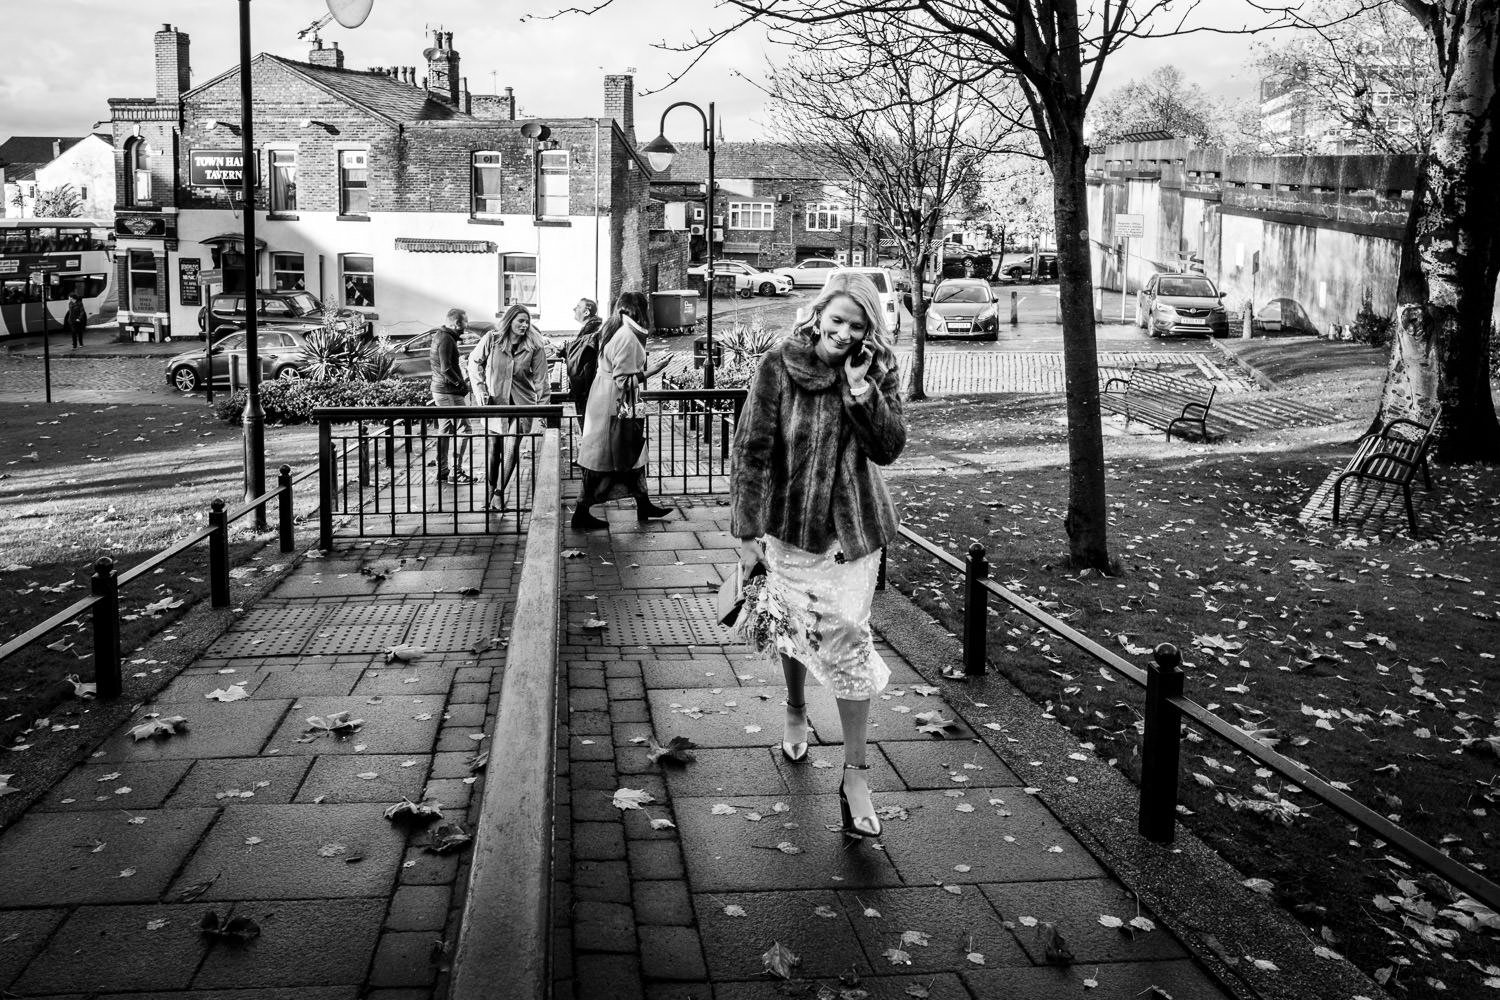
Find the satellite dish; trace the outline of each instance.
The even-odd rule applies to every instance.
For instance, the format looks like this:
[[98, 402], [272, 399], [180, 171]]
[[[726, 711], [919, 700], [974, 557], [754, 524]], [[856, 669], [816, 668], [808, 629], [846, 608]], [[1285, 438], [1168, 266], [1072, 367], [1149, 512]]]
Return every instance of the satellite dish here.
[[327, 6], [330, 13], [344, 28], [356, 28], [363, 24], [371, 12], [373, 0], [326, 0]]

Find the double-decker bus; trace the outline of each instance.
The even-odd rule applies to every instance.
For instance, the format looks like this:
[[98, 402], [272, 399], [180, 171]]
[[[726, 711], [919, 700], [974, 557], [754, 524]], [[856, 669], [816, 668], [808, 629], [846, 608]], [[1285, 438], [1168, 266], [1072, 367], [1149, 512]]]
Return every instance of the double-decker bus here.
[[92, 325], [115, 314], [117, 307], [113, 299], [114, 267], [110, 255], [113, 244], [112, 225], [105, 220], [76, 218], [0, 218], [0, 338], [41, 333], [45, 309], [47, 328], [58, 333], [70, 293], [79, 293]]

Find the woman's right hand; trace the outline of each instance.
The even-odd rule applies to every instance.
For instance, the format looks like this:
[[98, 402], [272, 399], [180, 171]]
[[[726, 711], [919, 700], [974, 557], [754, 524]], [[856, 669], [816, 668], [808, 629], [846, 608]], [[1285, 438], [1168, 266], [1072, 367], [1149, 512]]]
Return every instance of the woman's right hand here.
[[741, 579], [748, 581], [755, 567], [766, 562], [764, 546], [757, 538], [747, 538], [740, 541], [739, 550], [739, 563], [741, 570]]

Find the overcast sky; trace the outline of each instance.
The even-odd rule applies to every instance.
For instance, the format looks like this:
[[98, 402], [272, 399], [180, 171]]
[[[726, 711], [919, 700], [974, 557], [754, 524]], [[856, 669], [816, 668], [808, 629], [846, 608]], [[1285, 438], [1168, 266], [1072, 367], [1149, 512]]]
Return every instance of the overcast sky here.
[[[747, 33], [719, 46], [674, 86], [670, 77], [687, 69], [688, 58], [653, 47], [653, 43], [691, 38], [691, 11], [717, 17], [711, 0], [616, 0], [605, 11], [589, 16], [535, 17], [572, 3], [537, 0], [374, 0], [374, 10], [363, 27], [350, 30], [334, 24], [322, 31], [325, 44], [337, 40], [348, 55], [346, 66], [416, 65], [422, 75], [428, 25], [450, 31], [473, 93], [513, 86], [521, 111], [532, 118], [601, 116], [603, 74], [635, 70], [638, 91], [662, 91], [637, 99], [637, 134], [643, 141], [655, 134], [660, 112], [671, 100], [716, 101], [726, 140], [760, 138], [760, 92], [736, 75], [761, 76], [765, 46], [760, 35]], [[232, 66], [238, 58], [237, 5], [233, 0], [49, 0], [43, 21], [21, 41], [15, 16], [5, 18], [13, 33], [0, 69], [0, 135], [81, 135], [108, 115], [107, 98], [153, 95], [153, 35], [164, 22], [190, 34], [194, 84], [203, 83]], [[1236, 97], [1250, 96], [1256, 84], [1249, 69], [1250, 39], [1207, 35], [1197, 40], [1134, 41], [1112, 58], [1106, 81], [1115, 86], [1170, 62], [1211, 93]], [[252, 0], [252, 49], [304, 60], [310, 43], [296, 39], [297, 31], [327, 11], [323, 0]], [[1226, 25], [1239, 15], [1240, 0], [1206, 0], [1213, 12], [1201, 18]], [[674, 138], [694, 137], [696, 116], [685, 109], [674, 112], [666, 130]], [[0, 0], [13, 16], [24, 0]]]

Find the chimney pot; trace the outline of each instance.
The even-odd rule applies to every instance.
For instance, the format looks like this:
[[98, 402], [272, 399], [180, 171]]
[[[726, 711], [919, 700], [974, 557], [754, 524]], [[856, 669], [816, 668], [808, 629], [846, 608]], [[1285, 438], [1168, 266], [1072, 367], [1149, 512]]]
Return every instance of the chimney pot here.
[[55, 159], [61, 156], [62, 150], [62, 142], [58, 139], [54, 139], [52, 144], [53, 148], [53, 158]]
[[163, 23], [160, 30], [163, 32], [169, 32], [173, 29], [170, 23]]

